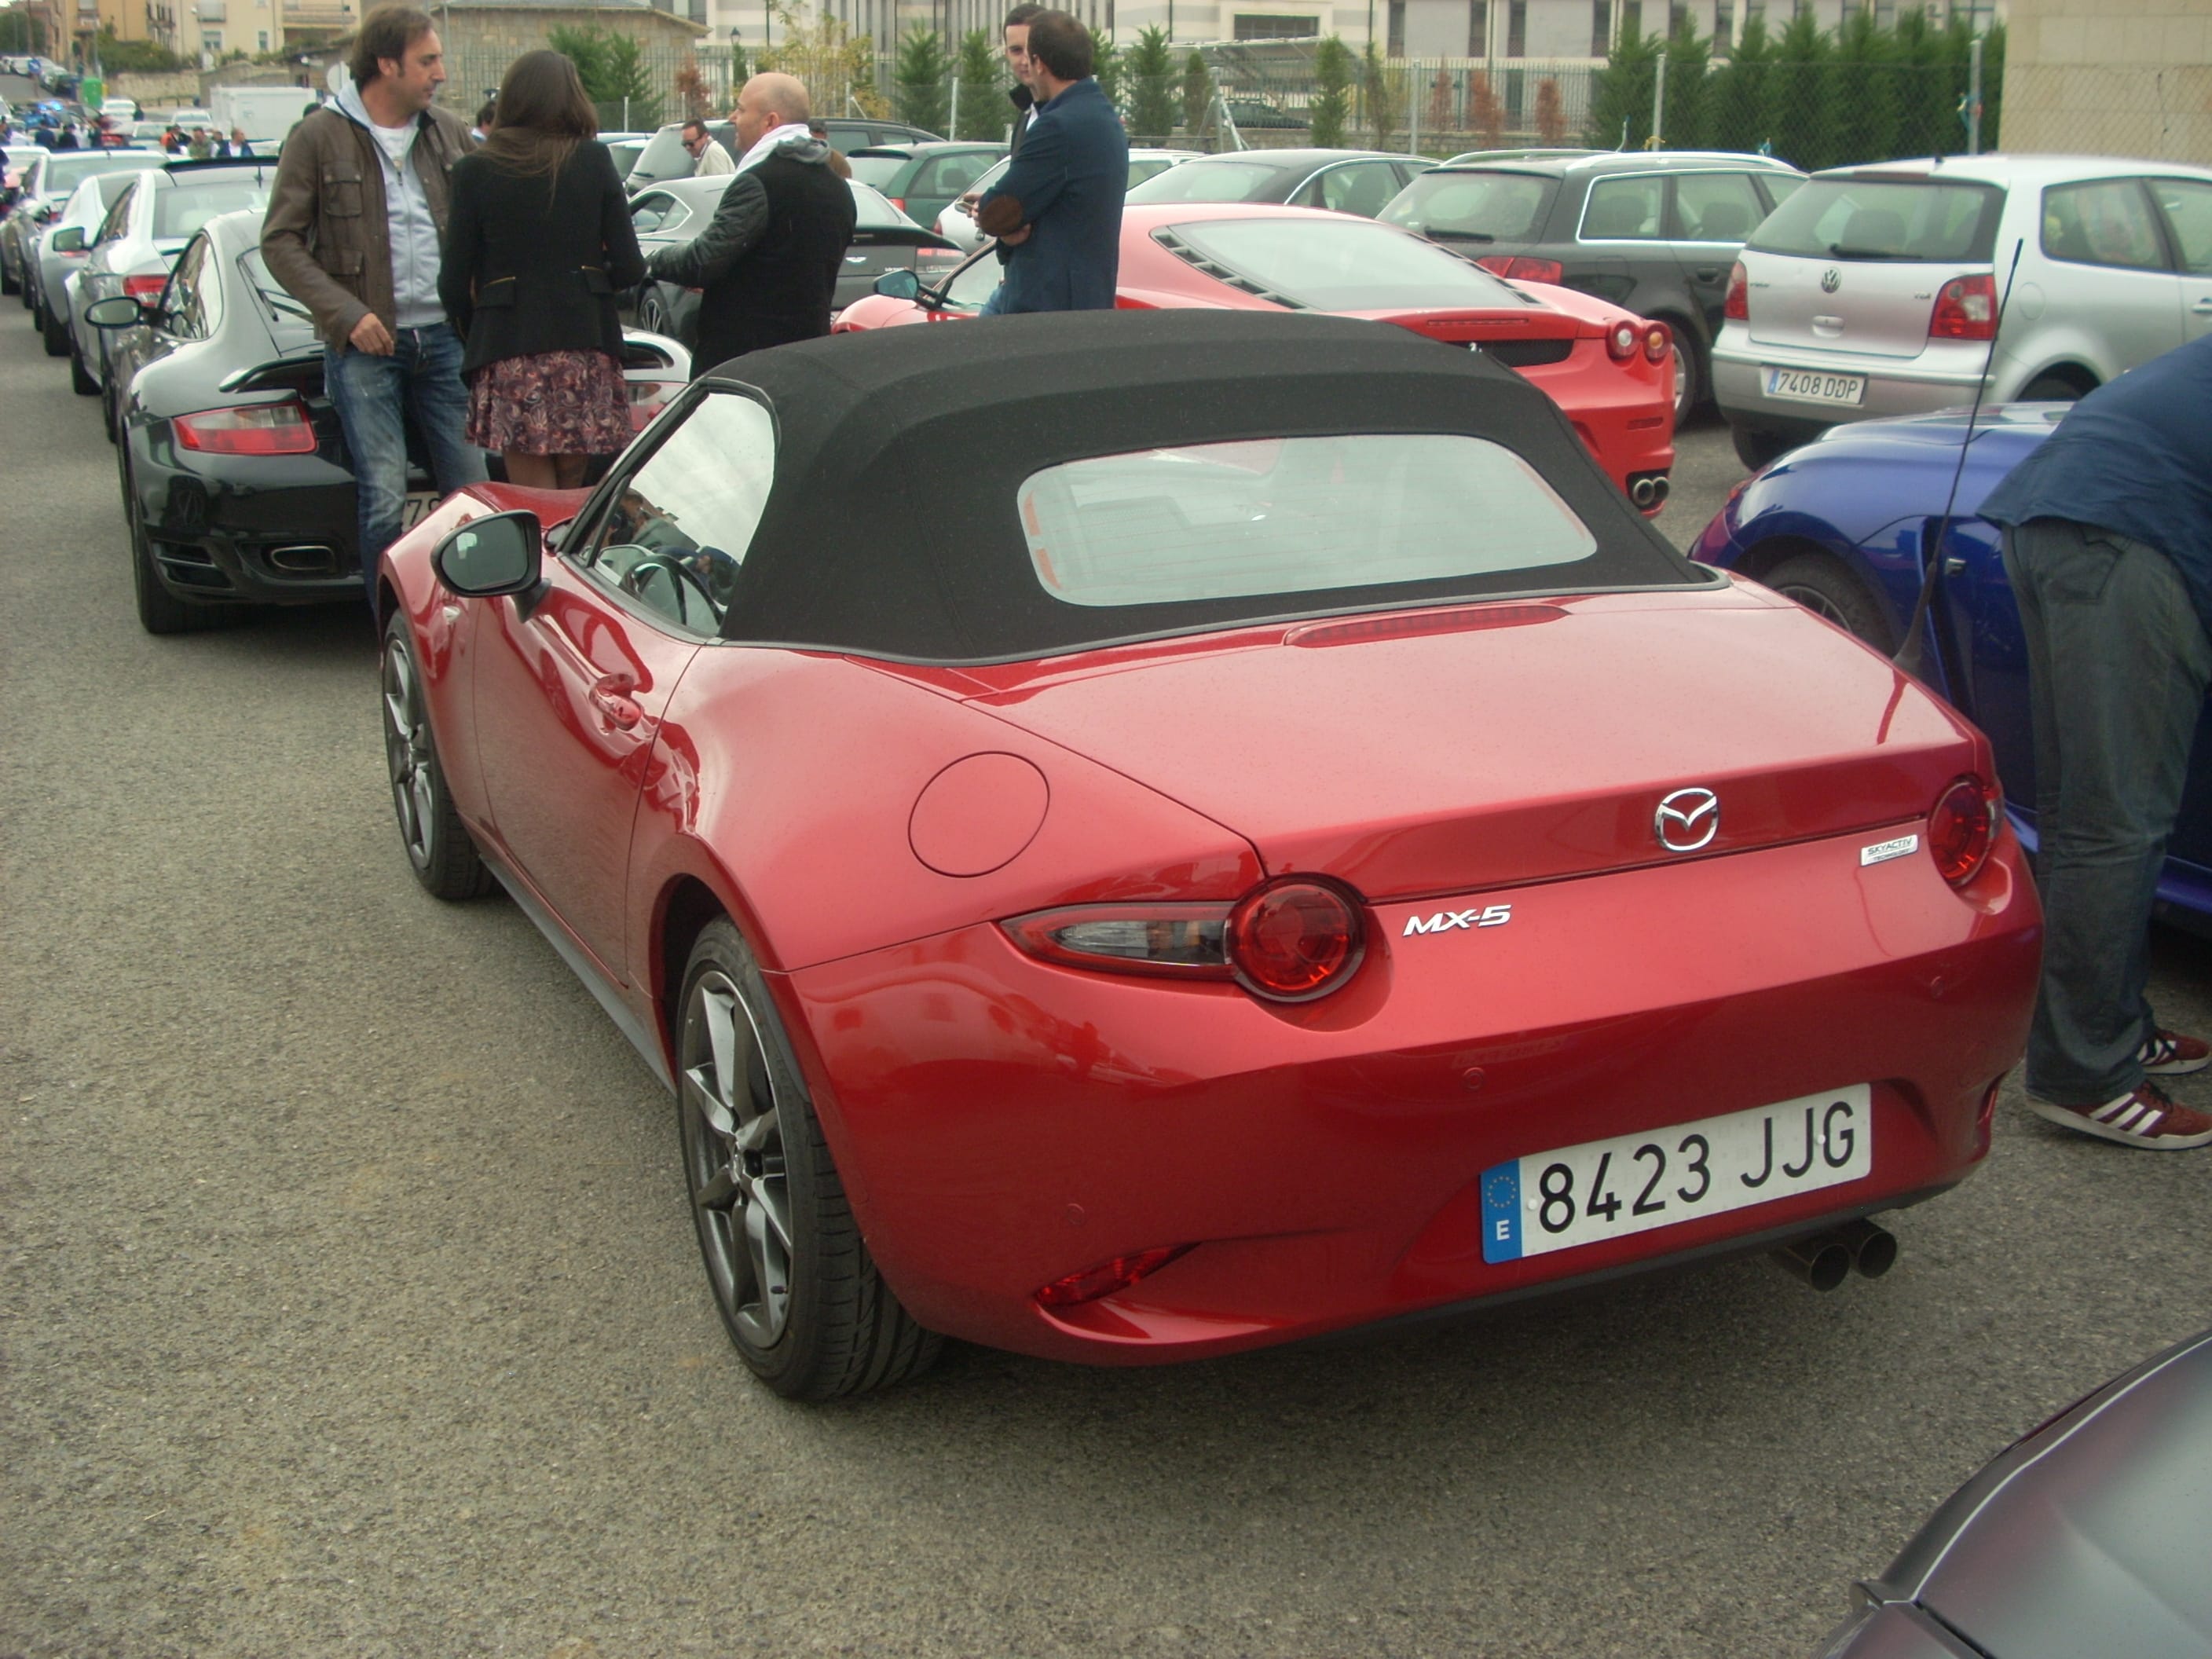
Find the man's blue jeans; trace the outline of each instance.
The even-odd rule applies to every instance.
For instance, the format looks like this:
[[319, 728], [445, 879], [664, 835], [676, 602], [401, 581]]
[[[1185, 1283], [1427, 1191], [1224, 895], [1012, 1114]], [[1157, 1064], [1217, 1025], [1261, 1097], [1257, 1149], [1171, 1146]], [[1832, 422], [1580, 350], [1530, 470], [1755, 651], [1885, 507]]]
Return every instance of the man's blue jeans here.
[[395, 350], [389, 356], [326, 349], [325, 383], [345, 435], [357, 489], [357, 544], [367, 599], [374, 616], [379, 556], [400, 533], [404, 510], [408, 467], [404, 420], [410, 415], [426, 446], [427, 459], [437, 489], [443, 495], [487, 477], [484, 453], [465, 441], [468, 395], [460, 376], [463, 343], [450, 323], [394, 331]]
[[2212, 675], [2212, 644], [2178, 568], [2155, 549], [2118, 533], [2061, 519], [2039, 519], [2004, 532], [2004, 562], [2021, 618], [2028, 658], [2037, 775], [2038, 869], [2046, 926], [2042, 973], [2027, 1054], [2027, 1088], [2037, 1096], [2070, 1106], [2101, 1103], [2133, 1090], [2144, 1078], [2136, 1051], [2155, 1029], [2147, 996], [2148, 931], [2156, 885], [2181, 800], [2194, 733]]

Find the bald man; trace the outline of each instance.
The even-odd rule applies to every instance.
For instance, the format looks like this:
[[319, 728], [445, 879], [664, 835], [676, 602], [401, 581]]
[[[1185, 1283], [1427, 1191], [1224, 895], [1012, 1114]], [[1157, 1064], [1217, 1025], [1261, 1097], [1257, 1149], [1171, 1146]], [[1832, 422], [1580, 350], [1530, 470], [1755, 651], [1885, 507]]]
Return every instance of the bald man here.
[[702, 289], [693, 370], [702, 375], [726, 360], [763, 347], [827, 335], [836, 278], [854, 228], [856, 213], [851, 190], [832, 169], [830, 145], [808, 131], [809, 99], [803, 83], [787, 74], [763, 72], [745, 82], [732, 114], [742, 156], [708, 227], [690, 243], [654, 252], [647, 263], [648, 277]]

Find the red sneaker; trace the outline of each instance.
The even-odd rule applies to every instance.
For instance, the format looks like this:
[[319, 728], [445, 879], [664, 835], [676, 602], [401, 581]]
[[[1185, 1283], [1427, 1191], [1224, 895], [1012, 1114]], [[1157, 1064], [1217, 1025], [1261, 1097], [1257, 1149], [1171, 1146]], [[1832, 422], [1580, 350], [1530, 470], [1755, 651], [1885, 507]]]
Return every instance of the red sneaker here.
[[2202, 1040], [2158, 1028], [2137, 1051], [2136, 1056], [2146, 1073], [2156, 1075], [2181, 1075], [2199, 1072], [2212, 1063], [2212, 1045]]
[[2212, 1118], [2169, 1099], [2153, 1082], [2146, 1081], [2133, 1091], [2101, 1103], [2075, 1108], [2028, 1096], [2028, 1109], [2039, 1117], [2090, 1135], [2136, 1147], [2153, 1150], [2181, 1150], [2212, 1144]]

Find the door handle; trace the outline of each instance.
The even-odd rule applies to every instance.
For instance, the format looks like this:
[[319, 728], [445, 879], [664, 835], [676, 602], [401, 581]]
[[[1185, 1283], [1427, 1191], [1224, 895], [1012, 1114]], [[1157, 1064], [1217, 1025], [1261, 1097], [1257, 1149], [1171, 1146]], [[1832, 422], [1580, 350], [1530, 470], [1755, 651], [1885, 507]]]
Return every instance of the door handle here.
[[1717, 266], [1709, 266], [1695, 269], [1693, 273], [1696, 279], [1702, 282], [1717, 282], [1720, 280], [1721, 273]]
[[640, 706], [627, 694], [635, 686], [635, 680], [627, 675], [612, 675], [601, 679], [589, 689], [590, 701], [610, 727], [628, 730], [635, 726], [643, 716]]
[[2200, 315], [2212, 315], [2212, 295], [2197, 300], [2191, 307], [2193, 313]]

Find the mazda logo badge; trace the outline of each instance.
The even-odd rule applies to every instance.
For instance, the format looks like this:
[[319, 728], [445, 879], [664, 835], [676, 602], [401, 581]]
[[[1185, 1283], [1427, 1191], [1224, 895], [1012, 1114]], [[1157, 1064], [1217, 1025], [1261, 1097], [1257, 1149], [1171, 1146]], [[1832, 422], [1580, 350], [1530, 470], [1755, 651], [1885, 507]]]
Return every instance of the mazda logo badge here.
[[1719, 817], [1717, 797], [1711, 789], [1692, 787], [1671, 793], [1660, 802], [1654, 817], [1654, 830], [1661, 846], [1672, 852], [1686, 854], [1700, 850], [1711, 842], [1718, 831]]
[[1841, 274], [1839, 269], [1831, 266], [1824, 271], [1820, 280], [1820, 287], [1824, 293], [1832, 294], [1837, 292], [1840, 285]]

